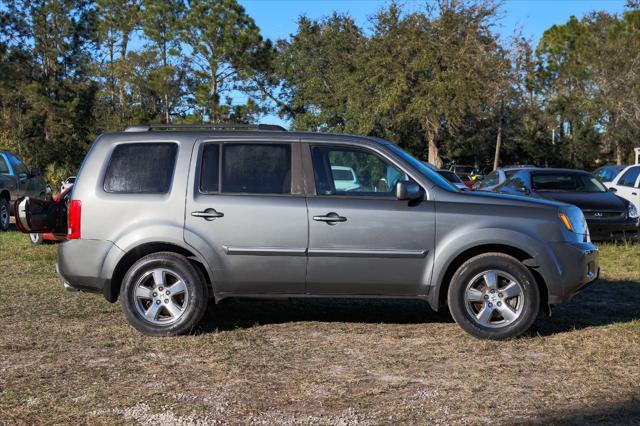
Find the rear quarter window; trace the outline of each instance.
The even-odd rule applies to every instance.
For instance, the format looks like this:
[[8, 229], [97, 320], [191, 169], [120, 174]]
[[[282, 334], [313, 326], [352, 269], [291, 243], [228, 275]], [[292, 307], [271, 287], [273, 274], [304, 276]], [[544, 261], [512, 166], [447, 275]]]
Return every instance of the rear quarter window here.
[[167, 193], [170, 189], [175, 167], [175, 163], [178, 145], [174, 143], [132, 143], [118, 145], [114, 150], [111, 156], [104, 180], [104, 190], [109, 193], [123, 193], [156, 194]]

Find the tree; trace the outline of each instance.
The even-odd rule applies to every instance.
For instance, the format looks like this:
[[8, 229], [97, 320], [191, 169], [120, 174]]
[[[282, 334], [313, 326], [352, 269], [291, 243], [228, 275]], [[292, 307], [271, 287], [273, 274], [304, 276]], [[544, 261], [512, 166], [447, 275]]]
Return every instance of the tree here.
[[182, 80], [180, 74], [180, 64], [171, 59], [178, 54], [180, 47], [180, 34], [185, 13], [185, 7], [182, 0], [144, 0], [142, 4], [142, 11], [141, 15], [142, 27], [145, 36], [149, 40], [152, 51], [156, 53], [160, 61], [161, 66], [154, 71], [151, 76], [151, 85], [161, 93], [163, 105], [163, 123], [171, 123], [172, 108], [180, 101]]
[[140, 7], [139, 0], [96, 0], [96, 7], [98, 18], [98, 29], [99, 41], [106, 52], [107, 66], [104, 75], [106, 79], [112, 113], [118, 113], [121, 122], [126, 112], [126, 81], [125, 76], [128, 71], [129, 65], [127, 58], [130, 40], [140, 18]]
[[[193, 71], [193, 106], [201, 111], [201, 115], [211, 122], [218, 122], [233, 115], [229, 100], [223, 108], [221, 104], [224, 94], [242, 88], [242, 82], [248, 79], [251, 73], [251, 63], [259, 48], [262, 40], [259, 30], [252, 18], [247, 15], [243, 7], [234, 0], [192, 0], [186, 22], [188, 29], [185, 33], [185, 40], [191, 48], [191, 63]], [[250, 108], [258, 106], [254, 104]]]

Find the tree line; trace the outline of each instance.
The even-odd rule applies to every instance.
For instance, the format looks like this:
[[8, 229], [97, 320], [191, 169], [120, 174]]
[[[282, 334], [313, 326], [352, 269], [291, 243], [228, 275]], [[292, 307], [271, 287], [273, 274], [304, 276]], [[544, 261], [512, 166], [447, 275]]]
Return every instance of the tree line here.
[[0, 148], [11, 150], [43, 169], [54, 183], [76, 170], [95, 136], [138, 123], [251, 123], [271, 112], [290, 122], [292, 129], [362, 134], [387, 138], [423, 160], [438, 164], [472, 164], [488, 168], [509, 164], [592, 168], [601, 164], [631, 162], [632, 147], [640, 145], [640, 4], [630, 0], [621, 15], [597, 11], [547, 29], [536, 45], [518, 34], [505, 38], [496, 32], [502, 5], [492, 0], [433, 0], [418, 10], [408, 10], [394, 1], [381, 9], [362, 27], [349, 16], [337, 13], [317, 20], [301, 16], [295, 33], [282, 40], [265, 40], [253, 19], [236, 0], [0, 0]]

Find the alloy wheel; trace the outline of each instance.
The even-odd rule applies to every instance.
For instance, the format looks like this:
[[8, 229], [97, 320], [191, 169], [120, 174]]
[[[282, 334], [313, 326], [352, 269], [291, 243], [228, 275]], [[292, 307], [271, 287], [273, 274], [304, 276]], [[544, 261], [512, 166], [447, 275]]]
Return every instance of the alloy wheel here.
[[134, 287], [134, 303], [137, 311], [143, 319], [153, 324], [166, 326], [174, 323], [180, 319], [184, 314], [189, 302], [189, 294], [188, 289], [183, 278], [173, 271], [165, 268], [156, 268], [141, 276], [136, 283]]
[[466, 286], [464, 297], [465, 305], [467, 312], [478, 325], [490, 328], [501, 328], [513, 323], [521, 316], [523, 310], [525, 294], [522, 285], [509, 273], [499, 270], [487, 270], [473, 277]]

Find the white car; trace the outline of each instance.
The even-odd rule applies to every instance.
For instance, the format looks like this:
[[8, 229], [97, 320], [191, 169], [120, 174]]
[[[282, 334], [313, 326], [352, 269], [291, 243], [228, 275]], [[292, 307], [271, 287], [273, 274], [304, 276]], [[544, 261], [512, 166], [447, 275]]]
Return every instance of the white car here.
[[64, 181], [61, 187], [61, 193], [62, 193], [68, 188], [72, 186], [75, 182], [76, 178], [75, 176], [71, 176]]
[[605, 182], [604, 184], [610, 191], [632, 203], [639, 212], [640, 210], [640, 165], [633, 165], [625, 168], [610, 182]]
[[360, 185], [353, 169], [353, 168], [345, 166], [331, 166], [332, 173], [336, 191], [348, 191], [357, 190], [360, 186]]

